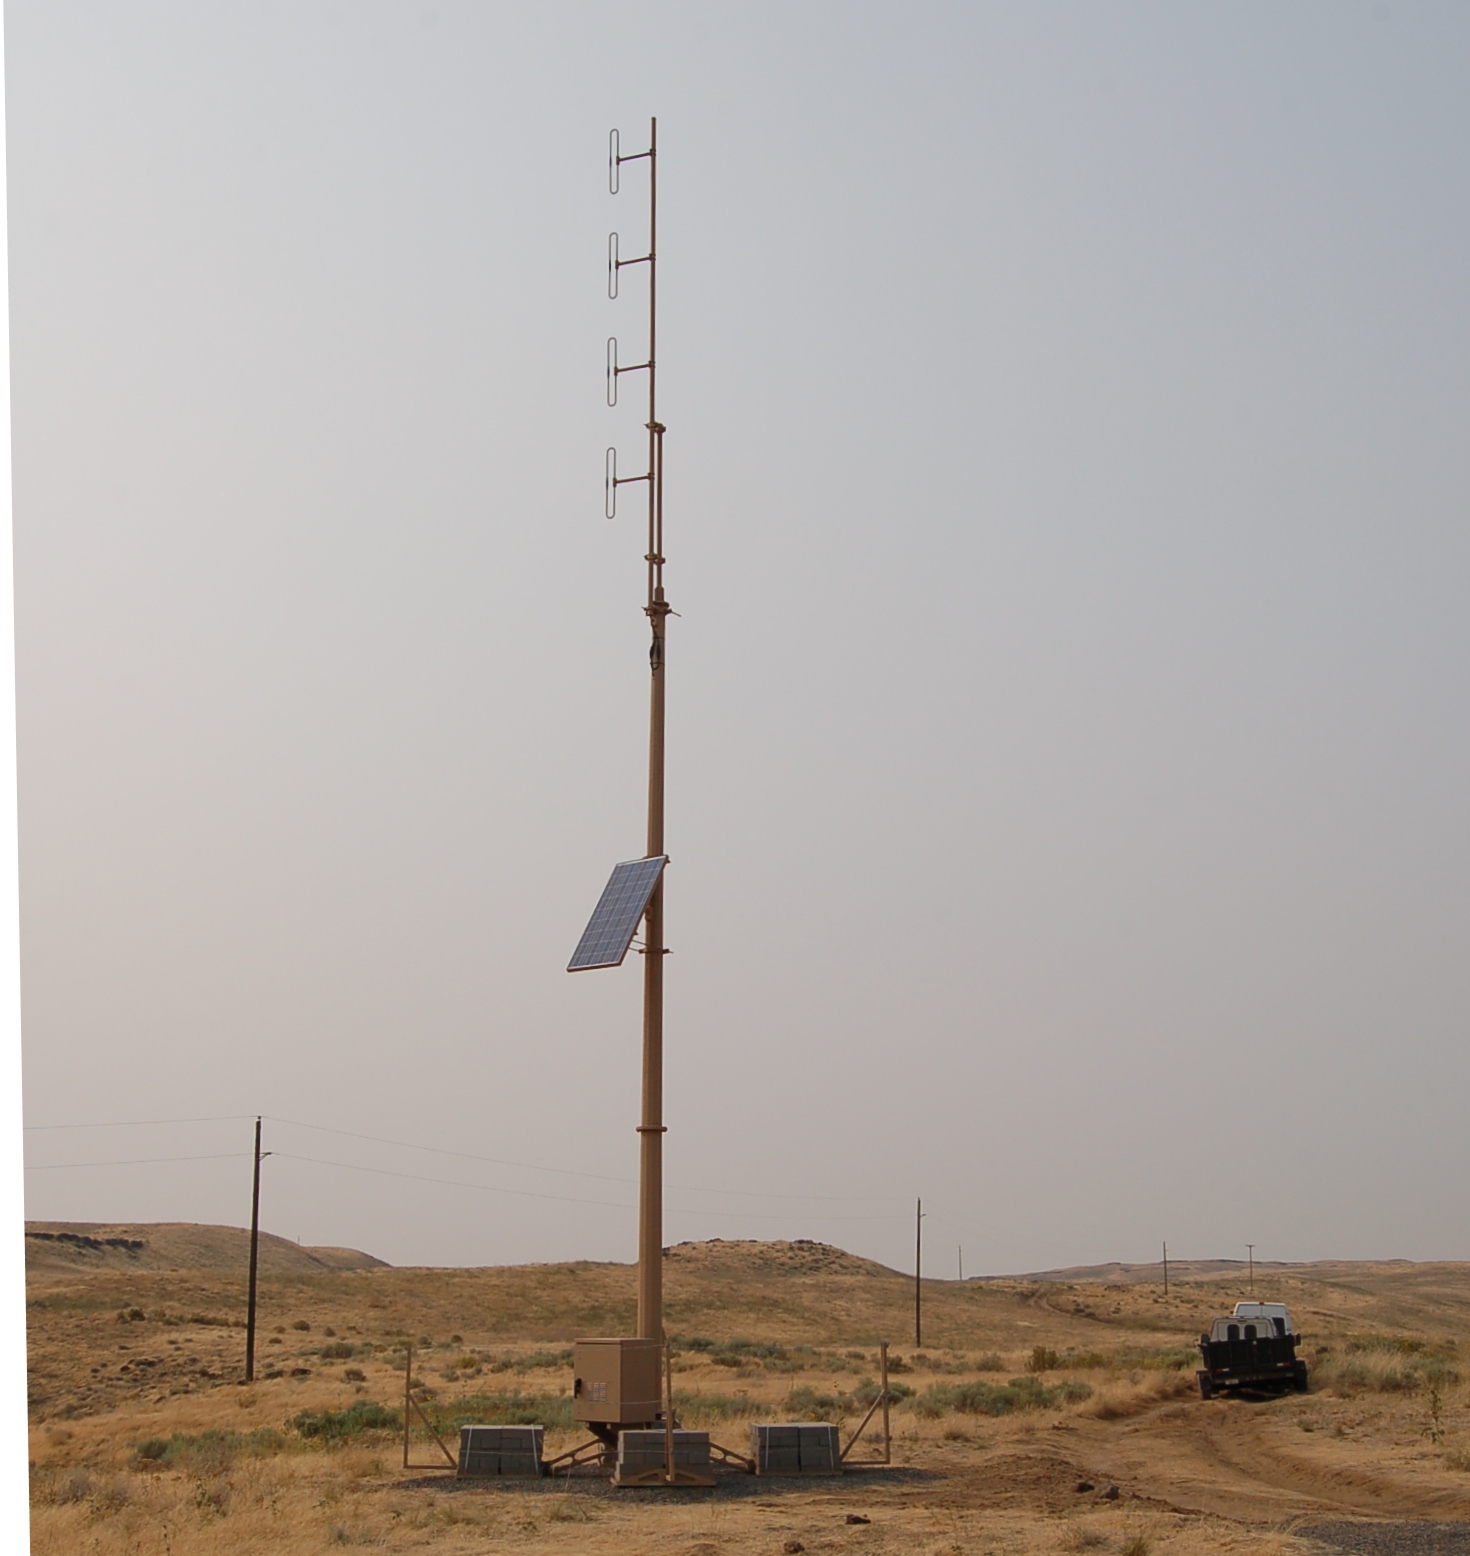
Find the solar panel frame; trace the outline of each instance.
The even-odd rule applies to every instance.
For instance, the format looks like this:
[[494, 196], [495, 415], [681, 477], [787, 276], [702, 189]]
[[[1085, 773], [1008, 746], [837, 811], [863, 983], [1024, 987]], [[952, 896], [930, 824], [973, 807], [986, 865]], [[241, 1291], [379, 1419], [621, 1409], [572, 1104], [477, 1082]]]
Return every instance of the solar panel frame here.
[[667, 856], [659, 855], [616, 864], [567, 967], [568, 972], [618, 966], [622, 963], [667, 861]]

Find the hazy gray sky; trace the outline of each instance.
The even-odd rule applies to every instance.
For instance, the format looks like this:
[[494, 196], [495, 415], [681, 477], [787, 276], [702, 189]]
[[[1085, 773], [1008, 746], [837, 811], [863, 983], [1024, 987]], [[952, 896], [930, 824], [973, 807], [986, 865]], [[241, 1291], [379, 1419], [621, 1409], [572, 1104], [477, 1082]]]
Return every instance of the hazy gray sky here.
[[[934, 1273], [998, 1271], [1171, 1254], [1445, 1258], [1470, 1254], [1467, 412], [1470, 386], [1470, 11], [1460, 4], [557, 4], [12, 0], [7, 7], [27, 1122], [35, 1125], [237, 1116], [236, 1122], [29, 1134], [28, 1213], [42, 1218], [246, 1220], [250, 1114], [266, 1112], [265, 1226], [411, 1263], [634, 1257], [639, 967], [569, 977], [562, 969], [613, 861], [641, 854], [647, 669], [639, 521], [602, 519], [603, 447], [638, 457], [638, 405], [603, 406], [604, 338], [638, 339], [642, 290], [605, 299], [606, 234], [643, 234], [642, 175], [606, 193], [606, 131], [636, 150], [661, 121], [661, 410], [667, 429], [670, 738], [667, 1238], [813, 1236], [905, 1266], [920, 1193]], [[304, 1129], [301, 1123], [527, 1165], [499, 1165]]]

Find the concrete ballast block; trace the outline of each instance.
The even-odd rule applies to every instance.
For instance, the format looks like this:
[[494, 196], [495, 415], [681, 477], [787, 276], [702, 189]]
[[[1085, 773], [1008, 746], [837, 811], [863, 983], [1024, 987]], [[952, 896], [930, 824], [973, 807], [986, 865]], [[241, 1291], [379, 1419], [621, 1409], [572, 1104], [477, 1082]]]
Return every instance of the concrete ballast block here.
[[525, 1478], [535, 1478], [541, 1476], [544, 1427], [537, 1425], [502, 1426], [475, 1425], [461, 1427], [458, 1475], [466, 1477], [495, 1476]]

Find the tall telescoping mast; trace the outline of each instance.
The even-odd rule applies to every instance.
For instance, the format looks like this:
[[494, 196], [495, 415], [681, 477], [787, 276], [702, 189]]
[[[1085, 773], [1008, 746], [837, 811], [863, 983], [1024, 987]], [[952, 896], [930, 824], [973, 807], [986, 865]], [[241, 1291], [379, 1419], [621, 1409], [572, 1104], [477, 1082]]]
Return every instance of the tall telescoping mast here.
[[620, 477], [615, 447], [605, 452], [605, 512], [608, 519], [616, 517], [618, 488], [643, 482], [647, 489], [646, 599], [643, 607], [650, 625], [649, 771], [645, 857], [616, 866], [567, 970], [621, 965], [641, 917], [644, 928], [644, 985], [640, 1154], [637, 1335], [650, 1341], [662, 1339], [662, 1159], [663, 1007], [665, 816], [665, 666], [666, 624], [670, 612], [663, 581], [663, 427], [657, 417], [657, 120], [652, 119], [648, 151], [621, 154], [619, 131], [611, 131], [609, 142], [609, 191], [619, 193], [622, 166], [640, 161], [648, 162], [649, 234], [647, 253], [621, 258], [619, 234], [610, 234], [608, 249], [608, 296], [619, 297], [621, 269], [646, 265], [648, 286], [648, 344], [646, 361], [620, 365], [617, 337], [607, 340], [607, 404], [617, 406], [620, 377], [634, 372], [647, 374], [646, 471]]

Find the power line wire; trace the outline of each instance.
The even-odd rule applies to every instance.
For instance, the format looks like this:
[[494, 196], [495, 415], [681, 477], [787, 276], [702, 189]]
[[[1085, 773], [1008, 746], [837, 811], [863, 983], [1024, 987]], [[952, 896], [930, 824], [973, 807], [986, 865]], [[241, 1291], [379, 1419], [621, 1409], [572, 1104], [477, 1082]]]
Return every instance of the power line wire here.
[[[493, 1157], [446, 1148], [393, 1139], [265, 1114], [270, 1123], [398, 1148], [521, 1170], [630, 1186], [636, 1185], [637, 1179]], [[881, 1202], [870, 1196], [834, 1195], [795, 1195], [780, 1192], [708, 1187], [670, 1183], [665, 1188], [674, 1192], [805, 1203], [870, 1204]], [[173, 1119], [119, 1121], [107, 1123], [62, 1123], [25, 1126], [28, 1131], [155, 1127], [222, 1122], [249, 1122], [255, 1114]], [[129, 1165], [125, 1162], [50, 1164], [71, 1167]], [[137, 1159], [140, 1164], [154, 1161], [211, 1159], [203, 1157]], [[504, 1191], [554, 1199], [567, 1197], [526, 1191]], [[603, 1203], [574, 1198], [577, 1203]]]
[[251, 1156], [251, 1152], [230, 1152], [224, 1153], [156, 1158], [126, 1159], [94, 1162], [25, 1164], [24, 1171], [60, 1170], [76, 1168], [105, 1167], [212, 1160], [235, 1159]]
[[[541, 1165], [391, 1139], [265, 1114], [269, 1122], [385, 1145], [487, 1164], [558, 1175], [585, 1178], [601, 1182], [636, 1185], [638, 1179]], [[665, 1188], [679, 1192], [718, 1194], [746, 1197], [843, 1203], [872, 1203], [872, 1198], [867, 1196], [793, 1195], [778, 1192], [706, 1187], [668, 1183]]]
[[99, 1129], [142, 1127], [154, 1127], [181, 1124], [246, 1121], [255, 1115], [225, 1115], [201, 1118], [121, 1121], [98, 1123], [59, 1123], [23, 1126], [25, 1132], [88, 1129]]
[[[526, 1190], [506, 1188], [494, 1185], [446, 1179], [306, 1156], [279, 1150], [271, 1153], [280, 1158], [365, 1173], [439, 1185], [464, 1188], [519, 1197], [530, 1197], [630, 1211], [637, 1209], [635, 1204], [604, 1201]], [[754, 1212], [739, 1215], [728, 1212], [709, 1212], [671, 1208], [670, 1213], [685, 1216], [700, 1216], [706, 1219], [731, 1220], [773, 1219]], [[774, 1219], [810, 1221], [892, 1220], [893, 1214], [870, 1216], [781, 1216]]]

